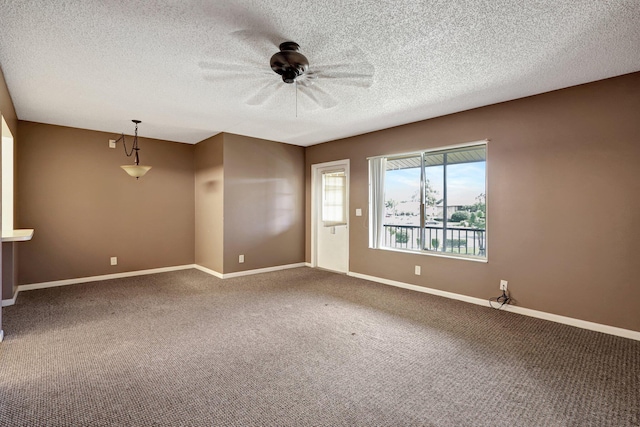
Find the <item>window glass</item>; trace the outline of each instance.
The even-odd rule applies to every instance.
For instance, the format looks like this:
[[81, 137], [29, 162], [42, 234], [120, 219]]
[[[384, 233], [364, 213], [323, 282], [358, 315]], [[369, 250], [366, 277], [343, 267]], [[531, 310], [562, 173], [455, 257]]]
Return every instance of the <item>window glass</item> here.
[[342, 225], [346, 224], [346, 178], [345, 171], [337, 171], [323, 173], [322, 178], [323, 199], [322, 208], [322, 220], [325, 226], [329, 226]]
[[420, 225], [421, 197], [420, 193], [421, 185], [421, 155], [409, 157], [392, 159], [388, 159], [384, 181], [385, 185], [384, 198], [385, 205], [384, 236], [383, 241], [385, 246], [408, 249], [420, 249]]
[[486, 144], [459, 148], [426, 152], [400, 157], [387, 157], [383, 183], [384, 191], [384, 213], [374, 211], [374, 215], [385, 214], [381, 231], [382, 237], [379, 247], [430, 252], [438, 252], [470, 257], [486, 257]]

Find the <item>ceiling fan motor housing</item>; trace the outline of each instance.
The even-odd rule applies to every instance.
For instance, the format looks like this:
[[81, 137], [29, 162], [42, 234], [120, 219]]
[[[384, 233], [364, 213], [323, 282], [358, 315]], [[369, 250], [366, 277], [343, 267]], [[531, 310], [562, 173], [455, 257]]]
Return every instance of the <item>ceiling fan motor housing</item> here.
[[270, 65], [273, 71], [282, 76], [283, 81], [290, 84], [294, 82], [296, 78], [306, 73], [310, 64], [305, 56], [298, 52], [299, 46], [296, 42], [289, 42], [280, 43], [279, 47], [280, 51], [272, 56], [270, 61]]

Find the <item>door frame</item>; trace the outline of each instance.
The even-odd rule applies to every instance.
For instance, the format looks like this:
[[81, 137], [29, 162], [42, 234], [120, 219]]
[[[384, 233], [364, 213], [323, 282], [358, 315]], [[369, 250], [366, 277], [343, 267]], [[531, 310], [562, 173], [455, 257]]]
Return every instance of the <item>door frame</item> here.
[[347, 194], [346, 201], [347, 239], [346, 245], [347, 253], [347, 273], [349, 270], [349, 247], [350, 235], [349, 231], [350, 219], [349, 203], [350, 195], [350, 159], [344, 159], [340, 160], [315, 164], [311, 165], [311, 267], [317, 267], [317, 257], [318, 253], [317, 246], [317, 230], [319, 220], [318, 217], [318, 210], [322, 206], [320, 198], [321, 194], [317, 189], [321, 181], [321, 170], [329, 168], [344, 168], [347, 177], [346, 184], [346, 190]]

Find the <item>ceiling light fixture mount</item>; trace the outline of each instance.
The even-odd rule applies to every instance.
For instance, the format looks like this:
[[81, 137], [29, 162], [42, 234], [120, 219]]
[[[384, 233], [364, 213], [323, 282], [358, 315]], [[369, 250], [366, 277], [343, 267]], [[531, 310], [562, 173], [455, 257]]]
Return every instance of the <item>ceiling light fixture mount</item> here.
[[130, 157], [134, 154], [134, 165], [123, 165], [120, 167], [126, 171], [129, 175], [138, 179], [146, 174], [151, 168], [151, 166], [140, 165], [139, 162], [139, 153], [138, 153], [140, 149], [138, 143], [138, 124], [142, 122], [139, 120], [131, 120], [135, 125], [135, 131], [133, 145], [131, 150], [127, 152], [126, 141], [124, 133], [115, 141], [117, 142], [122, 141], [126, 156]]
[[282, 80], [286, 83], [290, 84], [295, 82], [297, 78], [307, 73], [309, 66], [308, 60], [304, 55], [299, 52], [300, 47], [297, 43], [290, 41], [279, 44], [280, 51], [273, 55], [270, 60], [270, 65], [273, 71], [282, 76]]

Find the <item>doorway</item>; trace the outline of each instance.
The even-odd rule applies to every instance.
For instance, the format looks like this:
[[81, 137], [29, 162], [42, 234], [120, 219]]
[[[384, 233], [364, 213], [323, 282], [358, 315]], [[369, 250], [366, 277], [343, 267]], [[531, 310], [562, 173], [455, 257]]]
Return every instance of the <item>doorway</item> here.
[[319, 268], [347, 274], [349, 266], [349, 211], [348, 207], [349, 195], [349, 159], [312, 165], [312, 265]]

